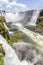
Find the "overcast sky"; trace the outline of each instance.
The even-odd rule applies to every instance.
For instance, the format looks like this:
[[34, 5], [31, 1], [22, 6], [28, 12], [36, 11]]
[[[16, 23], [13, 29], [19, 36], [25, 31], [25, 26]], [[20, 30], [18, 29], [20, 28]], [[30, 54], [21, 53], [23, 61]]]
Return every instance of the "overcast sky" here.
[[35, 9], [43, 9], [43, 0], [0, 0], [0, 10], [12, 11], [10, 12], [15, 11], [22, 11]]

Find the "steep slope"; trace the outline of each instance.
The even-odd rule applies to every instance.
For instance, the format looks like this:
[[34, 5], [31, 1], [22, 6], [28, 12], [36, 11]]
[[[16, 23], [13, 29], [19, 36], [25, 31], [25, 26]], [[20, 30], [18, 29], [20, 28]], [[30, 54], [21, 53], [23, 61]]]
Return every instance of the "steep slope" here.
[[5, 27], [3, 23], [5, 22], [6, 24], [6, 21], [4, 17], [5, 16], [0, 16], [0, 33], [6, 40], [10, 40], [9, 32], [8, 31]]

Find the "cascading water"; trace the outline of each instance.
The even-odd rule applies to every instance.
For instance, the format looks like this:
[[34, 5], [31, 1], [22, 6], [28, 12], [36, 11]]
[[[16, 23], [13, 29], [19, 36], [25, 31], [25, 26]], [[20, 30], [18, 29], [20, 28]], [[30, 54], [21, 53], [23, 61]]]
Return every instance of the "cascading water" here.
[[[10, 45], [9, 46], [5, 39], [0, 35], [0, 42], [3, 45], [3, 49], [5, 50], [5, 59], [4, 59], [4, 65], [24, 65], [24, 63], [25, 63], [25, 65], [34, 65], [34, 63], [29, 62], [29, 64], [27, 62], [25, 63], [25, 61], [24, 62], [20, 62], [20, 60], [18, 59], [17, 55], [16, 55], [15, 50], [12, 49], [12, 47]], [[35, 33], [25, 28], [24, 28], [24, 26], [21, 24], [20, 23], [14, 23], [14, 25], [16, 25], [19, 31], [21, 31], [24, 33], [29, 37], [30, 40], [29, 42], [32, 43], [32, 45], [34, 45], [36, 48], [39, 49], [40, 52], [43, 53], [43, 36], [40, 35], [40, 34]], [[7, 13], [5, 14], [6, 21], [10, 22], [11, 21], [12, 22], [12, 21], [17, 21], [18, 20], [19, 22], [20, 18], [18, 19], [19, 16], [18, 16], [18, 13], [14, 15], [13, 13]], [[37, 18], [35, 18], [33, 17], [33, 19], [30, 20], [33, 20], [34, 23], [34, 19], [36, 23]], [[16, 16], [17, 20], [14, 17], [11, 16]], [[35, 60], [35, 63], [38, 60], [35, 58], [36, 60]], [[38, 10], [36, 16], [37, 16], [38, 13]], [[11, 15], [9, 16], [9, 15]], [[38, 15], [39, 16], [39, 15]], [[5, 24], [4, 24], [5, 25]], [[6, 26], [5, 26], [6, 27]]]
[[8, 31], [9, 33], [9, 30], [5, 23], [3, 23], [5, 27]]
[[2, 46], [5, 52], [4, 65], [21, 65], [21, 63], [18, 58], [15, 52], [12, 48], [2, 36], [0, 34], [0, 44], [2, 44]]
[[24, 33], [29, 37], [30, 41], [30, 43], [32, 43], [33, 44], [34, 43], [43, 53], [43, 36], [38, 33], [35, 33], [31, 31], [28, 29], [24, 28], [24, 26], [23, 25], [19, 23], [15, 23], [16, 27], [17, 25], [18, 30], [23, 32]]
[[[34, 62], [32, 63], [30, 61], [28, 63], [24, 60], [22, 62], [20, 62], [21, 64], [20, 65], [24, 65], [25, 62], [25, 65], [28, 65], [29, 64], [29, 65], [34, 65], [37, 62], [37, 58], [35, 54]], [[6, 28], [8, 29], [5, 23], [4, 24]], [[9, 58], [8, 60], [10, 60]], [[5, 61], [6, 63], [7, 61]], [[5, 51], [6, 52], [7, 50]], [[10, 54], [10, 51], [9, 54]], [[8, 54], [8, 53], [5, 53]], [[6, 60], [7, 58], [5, 59]], [[7, 56], [8, 57], [8, 55]], [[13, 57], [12, 58], [13, 59]], [[5, 50], [5, 49], [4, 49]], [[5, 57], [6, 57], [6, 56]], [[16, 60], [16, 59], [15, 59]], [[12, 61], [13, 61], [13, 60]], [[15, 63], [16, 63], [16, 62]], [[19, 64], [19, 63], [18, 63]], [[5, 65], [6, 65], [6, 64]]]
[[32, 25], [36, 26], [37, 18], [39, 17], [40, 11], [41, 10], [36, 10], [32, 12], [34, 13], [33, 14], [31, 18], [31, 19], [27, 25], [28, 27], [28, 25]]
[[6, 12], [1, 10], [0, 12], [0, 16], [4, 16], [5, 13]]
[[30, 62], [30, 60], [27, 64], [26, 60], [21, 61], [19, 60], [17, 55], [16, 54], [14, 49], [13, 51], [13, 49], [2, 36], [0, 34], [0, 44], [2, 44], [2, 46], [5, 52], [4, 65], [33, 65], [37, 62], [38, 58], [38, 54], [37, 56], [35, 49], [33, 52], [35, 55], [34, 54], [35, 59], [34, 57], [33, 62]]
[[[39, 52], [39, 58], [41, 61], [40, 60], [38, 65], [43, 65], [42, 61], [43, 62], [43, 36], [38, 33], [35, 33], [25, 28], [24, 28], [24, 26], [21, 24], [19, 23], [14, 24], [16, 25], [19, 31], [23, 32], [25, 34], [28, 36], [30, 44], [31, 43], [34, 47], [37, 48], [38, 51]], [[37, 61], [37, 59], [35, 61]], [[41, 64], [40, 63], [41, 62]], [[31, 64], [30, 64], [31, 65]], [[34, 64], [33, 65], [34, 65]], [[36, 65], [37, 65], [37, 64]]]
[[5, 23], [3, 23], [6, 29], [8, 30], [9, 34], [13, 34], [14, 32], [9, 30], [9, 29]]
[[7, 22], [14, 22], [19, 21], [23, 19], [25, 15], [25, 13], [22, 14], [22, 15], [18, 12], [14, 13], [7, 13], [4, 15], [6, 19]]
[[[17, 22], [22, 21], [25, 17], [25, 12], [19, 12], [11, 13], [7, 12], [3, 13], [1, 10], [1, 15], [5, 17], [7, 22]], [[32, 12], [34, 13], [33, 14], [30, 21], [26, 24], [26, 26], [31, 25], [37, 26], [36, 25], [36, 23], [38, 16], [39, 18], [40, 10], [36, 10]], [[27, 16], [29, 16], [28, 14]], [[25, 21], [25, 20], [24, 19], [24, 21]]]
[[3, 15], [2, 11], [1, 10], [0, 15]]

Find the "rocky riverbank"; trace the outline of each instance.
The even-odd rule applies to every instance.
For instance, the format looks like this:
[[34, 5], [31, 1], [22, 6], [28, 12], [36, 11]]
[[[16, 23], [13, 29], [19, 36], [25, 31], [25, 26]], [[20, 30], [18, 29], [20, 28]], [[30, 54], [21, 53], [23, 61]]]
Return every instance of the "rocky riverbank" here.
[[40, 34], [43, 35], [43, 27], [35, 26], [29, 26], [25, 28], [29, 29], [30, 29], [30, 30]]

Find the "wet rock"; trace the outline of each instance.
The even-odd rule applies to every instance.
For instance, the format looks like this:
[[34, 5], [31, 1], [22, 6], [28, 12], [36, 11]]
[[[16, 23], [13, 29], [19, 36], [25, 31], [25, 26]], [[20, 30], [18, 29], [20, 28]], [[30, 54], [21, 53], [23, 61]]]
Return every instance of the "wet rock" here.
[[[34, 63], [35, 62], [36, 63], [37, 61], [35, 60], [36, 59], [38, 58], [36, 51], [29, 44], [26, 45], [26, 44], [14, 44], [12, 45], [13, 49], [15, 49], [15, 51], [19, 59], [20, 59], [20, 61], [25, 60], [28, 62], [30, 61], [31, 63]], [[35, 61], [36, 61], [36, 62]]]
[[4, 50], [0, 45], [0, 53], [2, 53], [5, 57], [5, 53]]
[[29, 26], [25, 28], [32, 30], [30, 31], [33, 31], [37, 33], [41, 33], [39, 34], [43, 35], [43, 27], [33, 26]]

